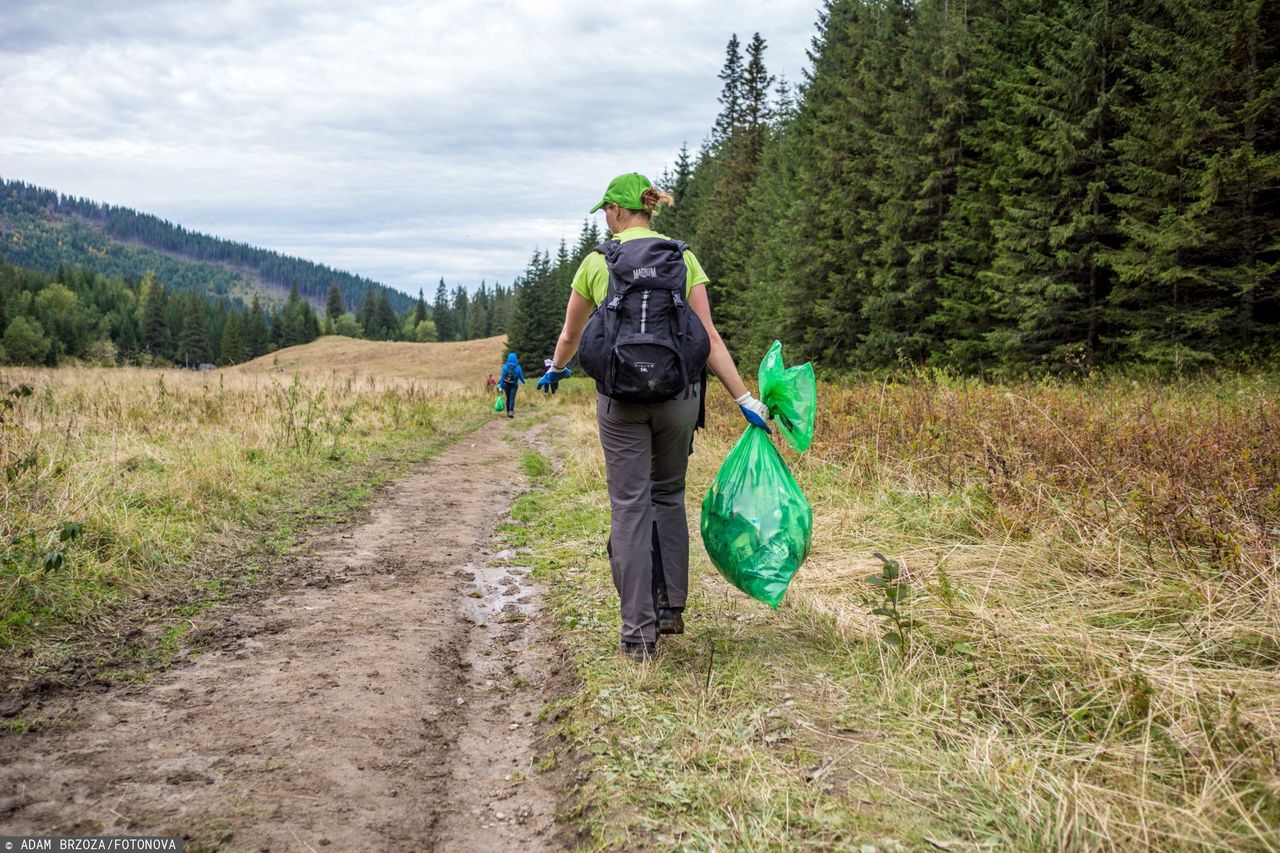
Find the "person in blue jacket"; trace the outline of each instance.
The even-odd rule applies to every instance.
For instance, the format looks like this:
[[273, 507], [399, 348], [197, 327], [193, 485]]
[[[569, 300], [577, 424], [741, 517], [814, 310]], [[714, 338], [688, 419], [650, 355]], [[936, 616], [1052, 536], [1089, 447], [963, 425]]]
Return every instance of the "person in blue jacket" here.
[[515, 400], [518, 386], [526, 381], [515, 353], [510, 353], [505, 364], [503, 365], [499, 385], [505, 395], [505, 402], [506, 414], [508, 418], [514, 417]]

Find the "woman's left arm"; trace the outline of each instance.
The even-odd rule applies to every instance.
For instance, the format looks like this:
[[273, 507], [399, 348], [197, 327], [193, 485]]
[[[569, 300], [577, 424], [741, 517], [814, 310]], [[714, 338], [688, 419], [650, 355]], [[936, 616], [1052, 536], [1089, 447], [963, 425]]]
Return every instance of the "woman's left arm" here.
[[595, 307], [591, 302], [576, 291], [572, 291], [566, 310], [565, 320], [557, 344], [553, 358], [553, 366], [566, 367], [577, 351], [583, 329], [591, 313]]

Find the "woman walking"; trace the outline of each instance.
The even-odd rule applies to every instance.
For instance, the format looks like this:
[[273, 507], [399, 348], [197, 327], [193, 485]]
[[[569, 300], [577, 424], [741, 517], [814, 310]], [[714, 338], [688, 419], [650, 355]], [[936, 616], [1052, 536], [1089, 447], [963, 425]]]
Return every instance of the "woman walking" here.
[[500, 387], [505, 395], [505, 404], [506, 414], [508, 418], [514, 417], [515, 402], [518, 385], [526, 381], [515, 353], [510, 353], [501, 371]]
[[606, 465], [611, 511], [610, 564], [622, 614], [621, 651], [634, 659], [656, 655], [658, 634], [683, 634], [683, 613], [688, 587], [689, 538], [684, 502], [685, 478], [694, 430], [700, 423], [707, 366], [718, 377], [750, 423], [767, 430], [768, 409], [748, 391], [713, 324], [706, 289], [709, 280], [692, 251], [651, 229], [652, 215], [674, 199], [637, 172], [616, 177], [591, 213], [604, 209], [607, 228], [615, 237], [588, 256], [577, 270], [552, 364], [537, 385], [542, 388], [569, 376], [568, 364], [583, 343], [580, 361], [585, 371], [597, 381], [596, 417]]

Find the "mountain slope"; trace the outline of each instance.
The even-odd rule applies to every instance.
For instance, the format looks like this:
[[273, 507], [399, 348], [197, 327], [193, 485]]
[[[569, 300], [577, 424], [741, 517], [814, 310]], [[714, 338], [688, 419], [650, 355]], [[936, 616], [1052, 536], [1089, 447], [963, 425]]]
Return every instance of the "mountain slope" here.
[[215, 298], [245, 301], [256, 291], [272, 302], [283, 298], [295, 282], [301, 295], [316, 305], [323, 305], [330, 284], [337, 283], [347, 308], [355, 311], [369, 287], [386, 291], [393, 310], [404, 311], [414, 302], [409, 296], [371, 280], [305, 260], [187, 230], [149, 214], [61, 194], [55, 191], [0, 178], [0, 254], [16, 265], [52, 273], [63, 265], [80, 265], [110, 277], [139, 278], [150, 269], [171, 289], [199, 291]]

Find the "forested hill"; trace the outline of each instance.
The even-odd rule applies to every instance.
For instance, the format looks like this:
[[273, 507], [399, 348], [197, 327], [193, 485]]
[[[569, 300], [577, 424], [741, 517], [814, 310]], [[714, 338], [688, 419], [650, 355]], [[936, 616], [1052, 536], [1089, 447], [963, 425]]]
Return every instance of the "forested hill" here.
[[282, 302], [295, 283], [300, 297], [316, 305], [324, 305], [330, 285], [337, 284], [347, 311], [355, 311], [369, 290], [384, 291], [394, 311], [403, 313], [415, 304], [409, 296], [370, 280], [320, 264], [185, 229], [150, 214], [70, 196], [17, 181], [0, 180], [0, 255], [18, 266], [53, 273], [61, 267], [76, 265], [90, 268], [106, 276], [139, 280], [150, 270], [171, 289], [200, 292], [208, 296], [246, 302], [257, 291], [272, 301]]

